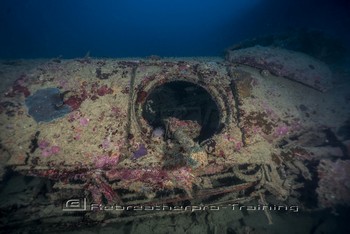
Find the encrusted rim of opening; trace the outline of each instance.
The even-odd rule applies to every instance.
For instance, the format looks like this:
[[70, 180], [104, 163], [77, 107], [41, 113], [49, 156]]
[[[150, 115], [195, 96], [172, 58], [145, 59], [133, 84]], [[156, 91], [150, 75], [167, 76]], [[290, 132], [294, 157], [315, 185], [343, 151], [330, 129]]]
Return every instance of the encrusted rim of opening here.
[[167, 129], [168, 122], [168, 118], [174, 118], [181, 121], [193, 121], [194, 126], [200, 124], [199, 135], [192, 135], [196, 141], [201, 142], [210, 138], [216, 133], [219, 127], [220, 118], [219, 113], [220, 112], [217, 104], [209, 93], [203, 87], [188, 81], [174, 81], [165, 83], [152, 89], [142, 107], [143, 108], [142, 115], [145, 120], [151, 125], [153, 129], [161, 128], [162, 129]]
[[228, 123], [232, 121], [233, 117], [232, 115], [233, 111], [228, 102], [226, 95], [226, 91], [222, 88], [212, 85], [207, 84], [198, 80], [191, 78], [178, 77], [175, 75], [169, 75], [170, 78], [155, 79], [151, 79], [146, 82], [142, 82], [136, 89], [133, 96], [133, 102], [134, 120], [140, 133], [149, 138], [152, 134], [153, 129], [146, 119], [142, 117], [143, 106], [152, 91], [167, 83], [179, 81], [190, 83], [198, 86], [202, 88], [210, 95], [212, 99], [215, 103], [218, 109], [219, 113], [219, 125], [217, 131], [214, 133], [217, 134], [224, 130]]

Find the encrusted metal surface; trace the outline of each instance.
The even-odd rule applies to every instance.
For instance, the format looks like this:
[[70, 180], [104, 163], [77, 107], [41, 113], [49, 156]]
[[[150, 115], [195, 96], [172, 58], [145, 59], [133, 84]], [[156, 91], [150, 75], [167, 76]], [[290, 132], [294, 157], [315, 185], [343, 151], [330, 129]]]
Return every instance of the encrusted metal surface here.
[[[325, 129], [338, 130], [349, 117], [347, 100], [343, 98], [347, 89], [338, 89], [338, 96], [331, 92], [323, 93], [298, 83], [217, 58], [199, 59], [178, 59], [118, 60], [84, 58], [80, 60], [53, 60], [40, 62], [30, 69], [21, 64], [16, 67], [22, 74], [16, 77], [12, 87], [8, 87], [1, 97], [0, 124], [2, 155], [6, 167], [24, 174], [48, 178], [56, 182], [50, 197], [56, 202], [68, 199], [74, 195], [87, 196], [90, 201], [98, 203], [113, 203], [130, 205], [179, 203], [185, 201], [237, 201], [241, 202], [254, 198], [261, 198], [262, 194], [271, 194], [277, 199], [286, 203], [297, 201], [304, 183], [299, 180], [310, 181], [318, 177], [310, 169], [310, 162], [319, 156], [316, 152], [327, 140]], [[50, 122], [36, 122], [27, 112], [24, 99], [38, 90], [46, 88], [60, 88], [65, 107], [71, 107], [71, 113]], [[166, 105], [156, 111], [167, 117], [159, 120], [160, 126], [154, 126], [144, 117], [144, 112], [154, 113], [152, 92], [174, 82], [185, 87], [180, 93], [158, 95], [159, 100], [169, 98], [169, 109]], [[216, 131], [201, 139], [202, 127], [214, 120], [218, 123], [210, 126]], [[197, 105], [199, 93], [210, 97], [216, 105]], [[185, 95], [186, 100], [176, 107], [177, 96]], [[324, 157], [344, 157], [342, 150], [338, 155], [328, 154]], [[337, 147], [323, 146], [324, 149], [336, 151]], [[196, 117], [186, 119], [185, 114]]]

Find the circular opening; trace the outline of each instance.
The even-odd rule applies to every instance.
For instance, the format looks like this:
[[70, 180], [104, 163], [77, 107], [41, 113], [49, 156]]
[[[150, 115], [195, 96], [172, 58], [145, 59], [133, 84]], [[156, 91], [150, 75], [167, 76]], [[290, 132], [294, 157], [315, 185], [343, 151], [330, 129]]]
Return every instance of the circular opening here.
[[200, 135], [194, 140], [200, 142], [211, 137], [218, 129], [220, 118], [219, 110], [217, 105], [209, 93], [201, 86], [185, 81], [174, 81], [159, 86], [151, 91], [143, 105], [142, 110], [142, 115], [153, 128], [161, 127], [165, 129], [164, 120], [170, 117], [174, 117], [180, 120], [189, 120], [196, 121], [201, 127]]

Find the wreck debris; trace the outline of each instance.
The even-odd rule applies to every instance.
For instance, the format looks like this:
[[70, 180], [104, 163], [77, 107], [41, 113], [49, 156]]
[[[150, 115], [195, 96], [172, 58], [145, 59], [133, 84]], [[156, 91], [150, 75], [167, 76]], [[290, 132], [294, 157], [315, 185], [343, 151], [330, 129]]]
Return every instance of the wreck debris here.
[[[89, 58], [89, 63], [82, 64], [63, 60], [58, 64], [48, 66], [37, 72], [44, 73], [45, 87], [56, 87], [61, 84], [68, 94], [53, 97], [56, 108], [69, 107], [72, 112], [65, 118], [59, 118], [52, 122], [35, 123], [28, 115], [15, 115], [23, 109], [23, 97], [8, 97], [1, 102], [0, 117], [7, 123], [1, 126], [1, 143], [8, 151], [9, 159], [5, 165], [24, 174], [48, 178], [55, 182], [54, 189], [49, 196], [55, 204], [72, 195], [86, 196], [89, 200], [103, 204], [115, 203], [127, 205], [170, 203], [177, 205], [186, 202], [213, 202], [243, 202], [260, 199], [264, 205], [271, 198], [286, 203], [298, 198], [305, 186], [315, 175], [309, 165], [310, 161], [334, 159], [333, 151], [335, 147], [323, 143], [327, 139], [320, 129], [326, 129], [333, 124], [332, 117], [336, 116], [341, 120], [346, 117], [332, 113], [329, 107], [333, 105], [327, 95], [295, 82], [266, 74], [262, 76], [258, 70], [241, 66], [232, 61], [205, 61], [160, 59], [154, 60], [121, 61], [97, 60]], [[328, 167], [335, 167], [330, 161], [319, 166], [320, 182], [329, 180]], [[323, 102], [318, 104], [306, 101], [303, 95], [309, 92]], [[111, 220], [131, 218], [127, 213], [107, 214]], [[24, 81], [29, 90], [40, 90], [41, 81], [33, 84], [29, 81]], [[15, 109], [15, 113], [10, 119], [6, 112]], [[49, 76], [53, 68], [59, 78]], [[274, 68], [274, 64], [263, 64], [268, 68]], [[26, 152], [31, 142], [30, 154]], [[344, 108], [343, 104], [339, 102], [339, 109]], [[343, 145], [347, 144], [346, 139], [342, 139]], [[326, 84], [321, 82], [317, 89]], [[95, 75], [101, 75], [100, 79], [96, 79]], [[63, 191], [70, 191], [67, 196]], [[331, 205], [338, 204], [339, 199]], [[313, 114], [314, 110], [321, 115]]]
[[343, 160], [339, 159], [334, 162], [328, 159], [322, 159], [317, 169], [318, 173], [319, 182], [318, 186], [316, 190], [318, 197], [319, 206], [325, 208], [331, 207], [334, 208], [338, 204], [346, 205], [350, 205], [350, 178], [349, 174], [350, 168], [350, 160]]
[[201, 167], [205, 167], [208, 163], [208, 159], [205, 150], [201, 148], [199, 144], [193, 141], [194, 138], [198, 137], [201, 129], [198, 123], [194, 121], [180, 121], [175, 118], [170, 118], [165, 120], [164, 120], [168, 134], [174, 138], [181, 146], [185, 152], [187, 163], [193, 168]]
[[[264, 209], [264, 212], [268, 220], [268, 224], [271, 225], [273, 224], [272, 217], [269, 211], [267, 210], [269, 209]], [[267, 205], [267, 203], [265, 199], [263, 194], [261, 193], [259, 193], [260, 201], [262, 205]]]
[[230, 62], [234, 63], [243, 64], [265, 70], [267, 70], [276, 76], [285, 77], [313, 88], [322, 91], [328, 90], [332, 84], [332, 74], [328, 67], [323, 63], [305, 54], [293, 51], [283, 49], [268, 47], [256, 46], [254, 47], [228, 51], [227, 58]]
[[300, 173], [304, 178], [304, 179], [309, 180], [313, 179], [310, 177], [312, 177], [308, 169], [301, 161], [295, 160], [293, 162], [294, 166], [295, 166], [299, 169]]
[[346, 55], [346, 49], [342, 43], [331, 35], [329, 35], [325, 32], [313, 29], [299, 28], [301, 29], [294, 29], [290, 31], [269, 34], [256, 37], [242, 41], [230, 48], [235, 50], [240, 49], [252, 47], [258, 45], [266, 47], [276, 47], [291, 50], [295, 50], [307, 54], [328, 64], [333, 64], [336, 62], [342, 61]]

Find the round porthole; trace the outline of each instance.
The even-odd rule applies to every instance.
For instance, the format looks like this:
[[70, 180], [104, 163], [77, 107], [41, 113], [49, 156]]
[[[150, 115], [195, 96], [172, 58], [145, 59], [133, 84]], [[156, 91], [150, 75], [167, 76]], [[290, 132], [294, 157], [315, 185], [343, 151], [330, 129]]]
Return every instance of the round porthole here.
[[188, 120], [195, 121], [202, 127], [199, 136], [193, 140], [200, 142], [212, 137], [218, 129], [220, 121], [220, 114], [218, 106], [208, 91], [199, 85], [185, 81], [171, 81], [155, 87], [149, 93], [142, 106], [142, 116], [153, 129], [160, 127], [165, 129], [164, 120], [173, 117], [180, 120]]

